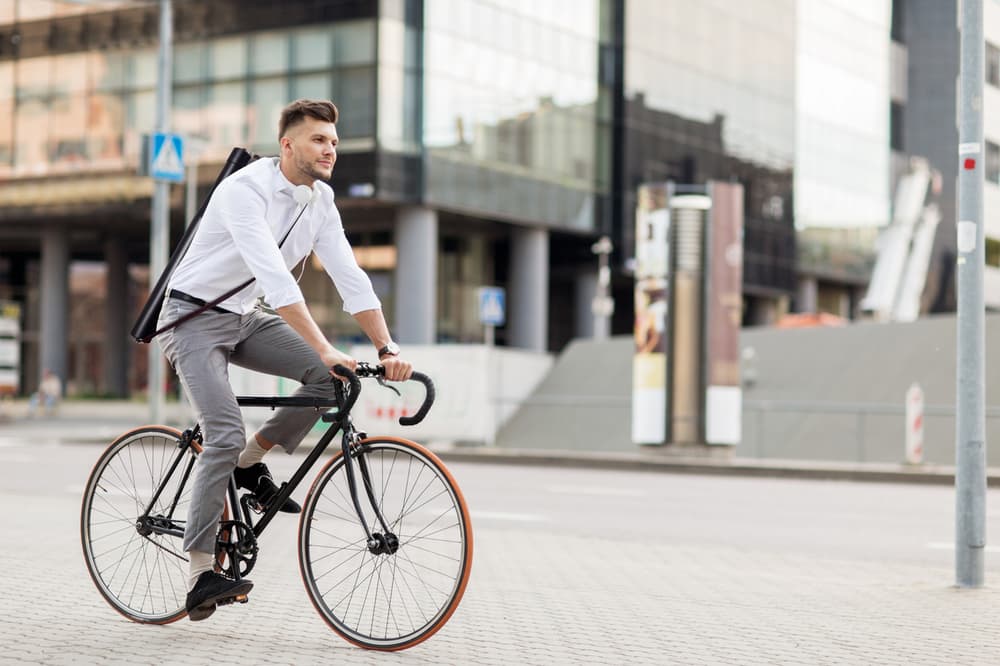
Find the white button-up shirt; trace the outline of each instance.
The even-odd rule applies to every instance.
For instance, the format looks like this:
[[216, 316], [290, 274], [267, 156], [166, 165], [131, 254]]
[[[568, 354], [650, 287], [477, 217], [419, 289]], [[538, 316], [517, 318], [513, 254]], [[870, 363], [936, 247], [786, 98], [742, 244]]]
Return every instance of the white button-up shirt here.
[[223, 180], [214, 192], [185, 255], [175, 269], [168, 286], [209, 302], [254, 276], [257, 280], [217, 306], [242, 315], [251, 312], [261, 294], [271, 307], [277, 308], [303, 301], [303, 295], [290, 269], [314, 251], [339, 292], [345, 311], [351, 314], [381, 307], [368, 276], [358, 265], [345, 234], [332, 189], [325, 182], [315, 181], [313, 196], [280, 249], [278, 244], [302, 209], [293, 198], [294, 186], [280, 171], [277, 158], [262, 158], [250, 164]]

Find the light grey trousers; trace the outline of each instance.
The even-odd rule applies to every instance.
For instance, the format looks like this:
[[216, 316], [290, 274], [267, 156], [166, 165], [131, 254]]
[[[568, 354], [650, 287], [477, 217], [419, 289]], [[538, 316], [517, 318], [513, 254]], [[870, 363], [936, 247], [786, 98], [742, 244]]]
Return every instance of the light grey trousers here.
[[[228, 480], [246, 443], [246, 436], [242, 414], [229, 381], [228, 363], [265, 373], [290, 378], [303, 384], [293, 396], [334, 398], [333, 380], [318, 354], [280, 317], [257, 310], [245, 315], [222, 313], [209, 310], [163, 333], [158, 338], [167, 359], [173, 365], [194, 408], [203, 433], [204, 449], [197, 461], [184, 541], [184, 551], [214, 552], [218, 526], [222, 513]], [[260, 436], [291, 453], [319, 419], [321, 412], [308, 408], [278, 408], [258, 431]], [[162, 326], [197, 308], [194, 304], [169, 298], [164, 302], [159, 321]]]

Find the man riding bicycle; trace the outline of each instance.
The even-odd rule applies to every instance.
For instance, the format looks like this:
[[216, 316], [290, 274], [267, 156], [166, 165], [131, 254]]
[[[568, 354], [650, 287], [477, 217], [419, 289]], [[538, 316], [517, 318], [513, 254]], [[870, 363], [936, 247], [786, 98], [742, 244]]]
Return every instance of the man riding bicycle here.
[[[191, 566], [186, 608], [191, 620], [204, 620], [214, 612], [218, 602], [248, 593], [253, 584], [248, 580], [234, 581], [214, 571], [216, 539], [228, 480], [233, 474], [239, 487], [250, 490], [267, 506], [279, 490], [261, 458], [276, 444], [291, 454], [321, 415], [313, 408], [281, 408], [247, 439], [241, 412], [228, 380], [228, 363], [301, 382], [295, 396], [329, 399], [333, 396], [332, 366], [341, 364], [354, 371], [358, 361], [330, 345], [311, 315], [290, 269], [315, 252], [353, 317], [376, 348], [388, 381], [403, 381], [411, 377], [412, 365], [400, 357], [370, 280], [354, 259], [328, 181], [336, 161], [338, 109], [332, 102], [300, 99], [283, 108], [279, 124], [280, 157], [257, 160], [224, 180], [214, 191], [187, 252], [171, 276], [157, 328], [176, 320], [252, 277], [253, 283], [195, 317], [161, 334], [161, 345], [195, 409], [204, 434], [204, 449], [198, 459], [184, 543]], [[290, 497], [280, 509], [295, 514], [301, 509]], [[257, 301], [261, 295], [277, 314], [263, 312]]]

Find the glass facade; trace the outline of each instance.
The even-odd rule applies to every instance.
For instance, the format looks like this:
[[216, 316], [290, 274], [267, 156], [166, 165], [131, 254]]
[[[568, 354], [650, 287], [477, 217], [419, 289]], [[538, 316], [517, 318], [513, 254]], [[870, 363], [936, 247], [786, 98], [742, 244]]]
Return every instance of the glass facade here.
[[[258, 152], [275, 153], [278, 116], [286, 102], [302, 95], [335, 99], [342, 114], [338, 129], [346, 152], [354, 145], [371, 145], [374, 136], [375, 80], [375, 20], [363, 19], [314, 27], [258, 32], [174, 45], [172, 130], [205, 140], [202, 159], [224, 159], [234, 145], [245, 145]], [[0, 61], [0, 176], [30, 177], [74, 171], [135, 169], [141, 154], [141, 136], [152, 131], [155, 121], [157, 54], [155, 47], [107, 52], [87, 52]]]
[[599, 197], [609, 190], [610, 149], [609, 106], [599, 86], [598, 68], [602, 13], [600, 0], [552, 0], [540, 3], [523, 0], [500, 5], [484, 0], [426, 0], [424, 4], [424, 98], [422, 132], [427, 159], [426, 196], [431, 204], [567, 228], [593, 231], [599, 223]]
[[860, 4], [849, 0], [808, 0], [797, 3], [797, 44], [795, 60], [798, 64], [795, 86], [797, 111], [795, 210], [796, 225], [800, 228], [819, 227], [847, 228], [883, 226], [889, 222], [890, 122], [891, 113], [889, 80], [891, 3], [887, 0], [874, 0]]
[[626, 258], [634, 252], [635, 193], [640, 183], [671, 180], [683, 184], [701, 184], [711, 179], [736, 180], [745, 187], [744, 292], [767, 294], [790, 293], [795, 287], [795, 236], [793, 218], [793, 168], [795, 160], [795, 0], [760, 0], [751, 4], [712, 0], [694, 3], [677, 0], [631, 0], [625, 3], [624, 30], [624, 153], [622, 169], [622, 234]]

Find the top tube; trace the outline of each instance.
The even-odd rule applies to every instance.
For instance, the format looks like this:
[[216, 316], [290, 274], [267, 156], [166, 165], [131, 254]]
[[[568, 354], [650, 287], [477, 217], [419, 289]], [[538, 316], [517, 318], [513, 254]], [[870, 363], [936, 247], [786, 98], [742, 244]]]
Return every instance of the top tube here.
[[269, 407], [273, 408], [282, 407], [311, 407], [319, 409], [325, 409], [338, 407], [338, 401], [334, 398], [323, 399], [321, 398], [299, 397], [255, 396], [236, 396], [237, 403], [241, 406], [256, 407]]

